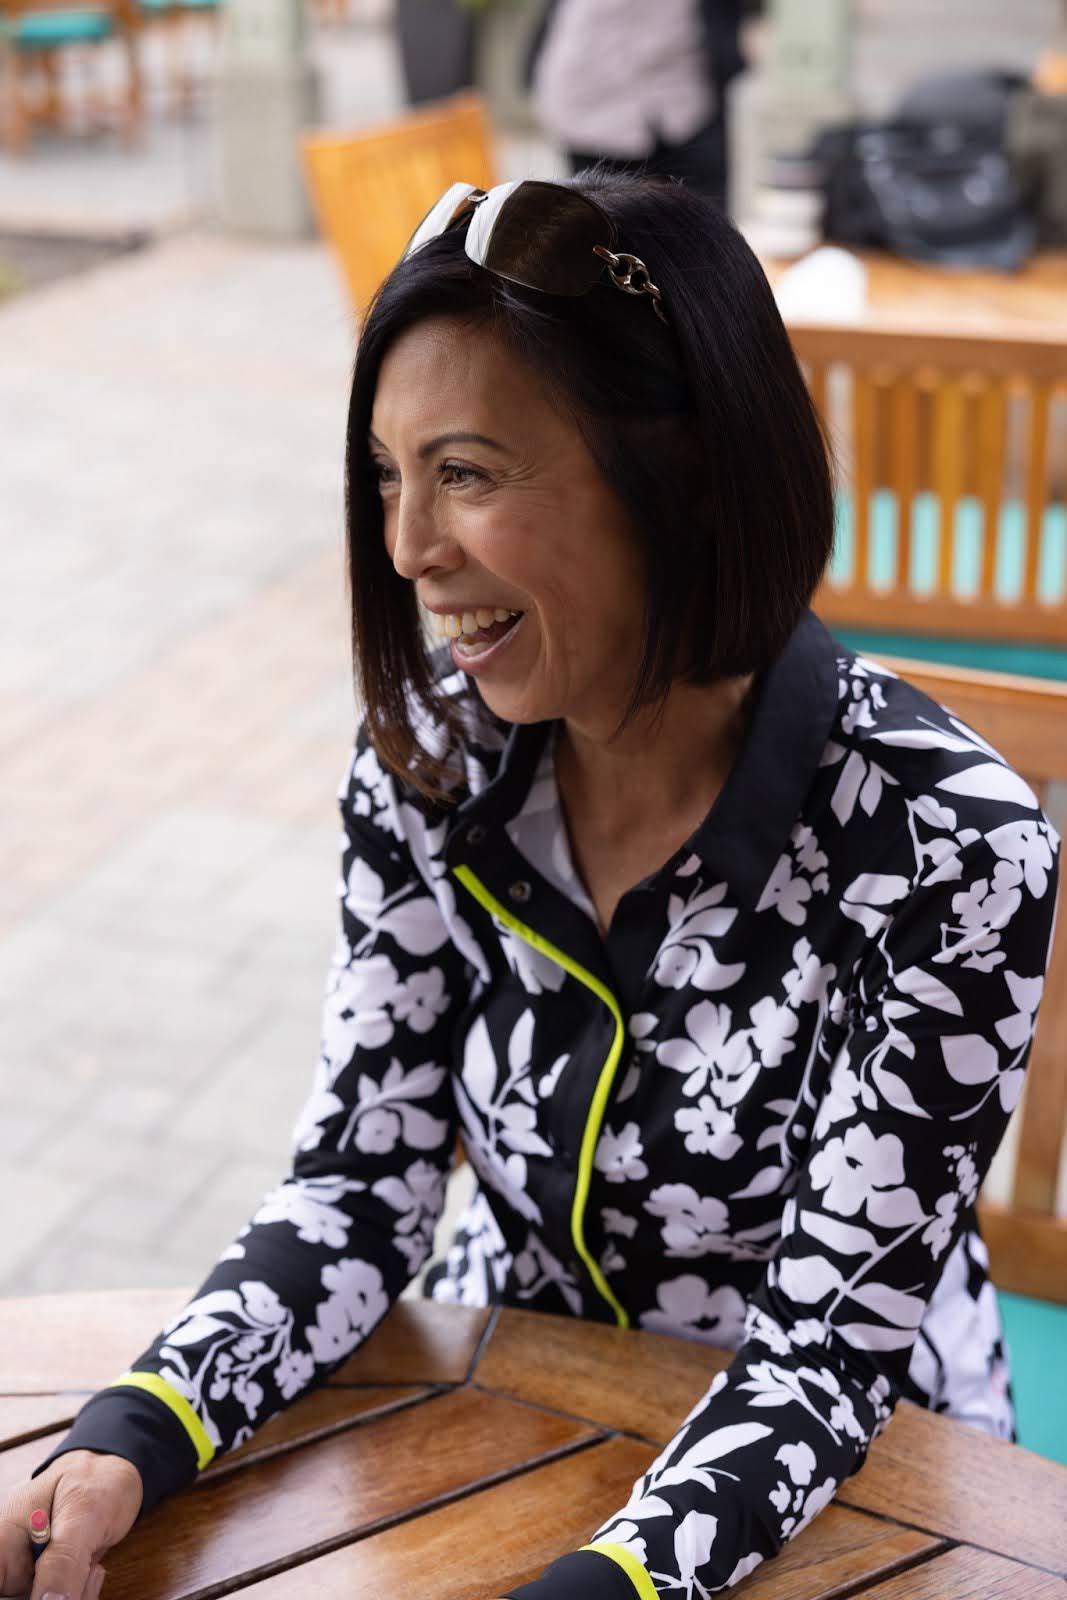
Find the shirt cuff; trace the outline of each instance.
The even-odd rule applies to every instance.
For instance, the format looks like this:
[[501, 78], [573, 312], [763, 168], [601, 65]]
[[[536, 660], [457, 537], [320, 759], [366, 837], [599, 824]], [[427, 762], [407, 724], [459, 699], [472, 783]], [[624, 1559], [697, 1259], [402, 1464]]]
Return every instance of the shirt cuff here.
[[166, 1405], [145, 1392], [127, 1388], [107, 1388], [92, 1397], [80, 1411], [64, 1441], [33, 1471], [34, 1478], [65, 1452], [82, 1449], [115, 1455], [130, 1461], [141, 1474], [144, 1494], [140, 1515], [153, 1508], [165, 1496], [189, 1484], [197, 1474], [197, 1450], [181, 1422]]
[[559, 1558], [537, 1580], [508, 1589], [501, 1600], [657, 1600], [657, 1592], [647, 1572], [627, 1548], [605, 1542], [601, 1546], [587, 1547]]

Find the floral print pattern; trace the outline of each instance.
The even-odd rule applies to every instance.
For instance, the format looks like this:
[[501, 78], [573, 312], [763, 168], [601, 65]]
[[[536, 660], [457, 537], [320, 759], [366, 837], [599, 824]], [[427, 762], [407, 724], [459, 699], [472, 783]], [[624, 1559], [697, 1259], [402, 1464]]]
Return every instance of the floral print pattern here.
[[[735, 1355], [596, 1539], [627, 1548], [666, 1597], [705, 1595], [734, 1585], [819, 1513], [906, 1396], [1006, 1436], [1013, 1429], [1007, 1371], [973, 1204], [1021, 1088], [1053, 926], [1058, 841], [1027, 786], [975, 733], [890, 672], [840, 649], [810, 614], [760, 686], [746, 737], [725, 790], [686, 846], [622, 898], [605, 938], [571, 862], [554, 775], [552, 729], [498, 725], [459, 675], [447, 682], [471, 729], [450, 807], [427, 803], [385, 773], [361, 738], [340, 795], [345, 827], [338, 945], [328, 984], [319, 1070], [295, 1135], [292, 1174], [269, 1195], [189, 1305], [135, 1363], [181, 1391], [220, 1450], [232, 1446], [356, 1349], [427, 1256], [458, 1131], [479, 1182], [451, 1249], [428, 1278], [436, 1299], [469, 1305], [500, 1302], [612, 1322], [617, 1302], [633, 1325], [725, 1346]], [[63, 1447], [113, 1448], [146, 1466], [150, 1501], [193, 1474], [189, 1452], [138, 1459], [136, 1423], [161, 1410], [149, 1394], [106, 1390], [86, 1407]], [[601, 1555], [574, 1552], [539, 1581], [538, 1596], [607, 1596]], [[571, 1221], [583, 1149], [589, 1186], [578, 1234]]]

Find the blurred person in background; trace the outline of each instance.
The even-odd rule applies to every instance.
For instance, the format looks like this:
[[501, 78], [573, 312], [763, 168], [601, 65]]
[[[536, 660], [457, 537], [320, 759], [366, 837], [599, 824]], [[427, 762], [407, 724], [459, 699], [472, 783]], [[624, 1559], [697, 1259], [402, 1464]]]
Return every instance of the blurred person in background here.
[[725, 209], [728, 167], [725, 104], [725, 88], [744, 65], [741, 40], [743, 19], [761, 8], [748, 0], [583, 0], [551, 0], [531, 59], [532, 97], [542, 128], [564, 148], [573, 172], [603, 162], [609, 169], [678, 178]]

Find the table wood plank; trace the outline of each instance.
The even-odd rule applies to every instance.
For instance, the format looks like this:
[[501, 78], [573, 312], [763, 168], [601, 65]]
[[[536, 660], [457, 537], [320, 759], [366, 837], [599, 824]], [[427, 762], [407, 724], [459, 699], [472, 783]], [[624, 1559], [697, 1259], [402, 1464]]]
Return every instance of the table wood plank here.
[[[369, 1386], [356, 1389], [332, 1390], [324, 1388], [298, 1401], [267, 1423], [244, 1445], [222, 1457], [198, 1477], [199, 1484], [223, 1475], [235, 1467], [278, 1454], [281, 1450], [294, 1448], [364, 1417], [371, 1416], [402, 1403], [427, 1396], [431, 1391], [406, 1387]], [[66, 1432], [66, 1426], [55, 1431], [0, 1451], [0, 1493], [5, 1493], [22, 1481], [47, 1457]]]
[[863, 1590], [863, 1600], [1067, 1600], [1067, 1583], [1061, 1578], [1039, 1572], [983, 1550], [962, 1546], [951, 1550], [914, 1569]]
[[382, 1413], [399, 1405], [418, 1403], [432, 1392], [425, 1387], [403, 1386], [367, 1386], [343, 1389], [323, 1388], [303, 1397], [264, 1425], [245, 1444], [221, 1457], [200, 1475], [198, 1482], [202, 1483], [250, 1462], [266, 1458], [344, 1427], [358, 1418]]
[[0, 1448], [40, 1433], [68, 1426], [73, 1417], [88, 1397], [88, 1393], [60, 1395], [35, 1395], [0, 1397]]
[[[630, 1440], [614, 1439], [319, 1558], [241, 1590], [242, 1600], [352, 1600], [352, 1596], [398, 1600], [485, 1600], [537, 1575], [559, 1555], [584, 1543], [604, 1519], [625, 1502], [632, 1482], [648, 1467], [655, 1450]], [[939, 1546], [927, 1536], [892, 1527], [872, 1517], [831, 1507], [774, 1561], [748, 1579], [742, 1593], [749, 1600], [827, 1600], [854, 1588], [858, 1573], [880, 1578]]]
[[475, 1374], [476, 1383], [490, 1390], [591, 1419], [602, 1426], [665, 1443], [717, 1374], [730, 1363], [731, 1355], [713, 1347], [640, 1331], [586, 1322], [577, 1340], [573, 1319], [538, 1314], [533, 1338], [530, 1314], [504, 1308], [482, 1355]]
[[190, 1288], [106, 1291], [5, 1299], [0, 1324], [0, 1394], [55, 1393], [66, 1390], [94, 1391], [121, 1374], [152, 1341], [160, 1329], [190, 1298]]
[[493, 1313], [486, 1309], [445, 1306], [426, 1301], [399, 1301], [365, 1345], [328, 1380], [333, 1385], [417, 1383], [421, 1384], [456, 1384], [464, 1382]]
[[[887, 1431], [873, 1444], [865, 1468], [842, 1487], [838, 1503], [886, 1515], [951, 1540], [979, 1543], [1003, 1555], [1059, 1571], [1067, 1562], [1067, 1468], [962, 1424], [903, 1401]], [[504, 1310], [481, 1357], [475, 1380], [489, 1390], [584, 1416], [597, 1424], [665, 1443], [731, 1355], [706, 1346], [643, 1332], [586, 1324], [577, 1339], [569, 1318], [538, 1316], [536, 1341], [531, 1337], [528, 1313]]]
[[1004, 1556], [1067, 1572], [1067, 1468], [959, 1422], [904, 1403], [885, 1433], [874, 1443], [864, 1468], [844, 1485], [838, 1498], [848, 1505], [873, 1510], [961, 1542], [978, 1544]]
[[159, 1506], [145, 1517], [108, 1560], [107, 1600], [170, 1600], [219, 1585], [239, 1585], [303, 1554], [494, 1477], [596, 1437], [594, 1431], [578, 1423], [471, 1390], [462, 1390], [356, 1425], [352, 1429], [198, 1485]]

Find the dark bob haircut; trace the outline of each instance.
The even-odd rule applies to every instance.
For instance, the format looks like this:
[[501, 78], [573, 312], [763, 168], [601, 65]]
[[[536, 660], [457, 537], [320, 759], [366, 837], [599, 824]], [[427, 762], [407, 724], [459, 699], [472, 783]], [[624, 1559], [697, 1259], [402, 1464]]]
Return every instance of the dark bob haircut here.
[[[639, 541], [647, 574], [643, 653], [623, 725], [643, 707], [661, 704], [675, 678], [698, 683], [763, 671], [782, 650], [814, 593], [832, 549], [833, 486], [822, 430], [764, 273], [741, 235], [709, 202], [678, 184], [591, 169], [573, 179], [616, 223], [620, 249], [641, 257], [662, 293], [668, 327], [655, 315], [648, 297], [623, 295], [606, 278], [582, 298], [567, 299], [517, 287], [469, 261], [460, 231], [439, 236], [396, 267], [375, 296], [361, 332], [348, 417], [346, 477], [349, 573], [355, 670], [370, 740], [383, 764], [432, 798], [447, 799], [447, 773], [465, 729], [455, 706], [441, 694], [420, 620], [414, 586], [395, 572], [385, 549], [382, 514], [367, 438], [382, 359], [399, 336], [424, 319], [451, 315], [498, 337], [535, 369], [556, 403], [571, 414], [605, 480], [622, 502]], [[439, 732], [434, 752], [420, 744], [414, 721], [420, 706]]]

